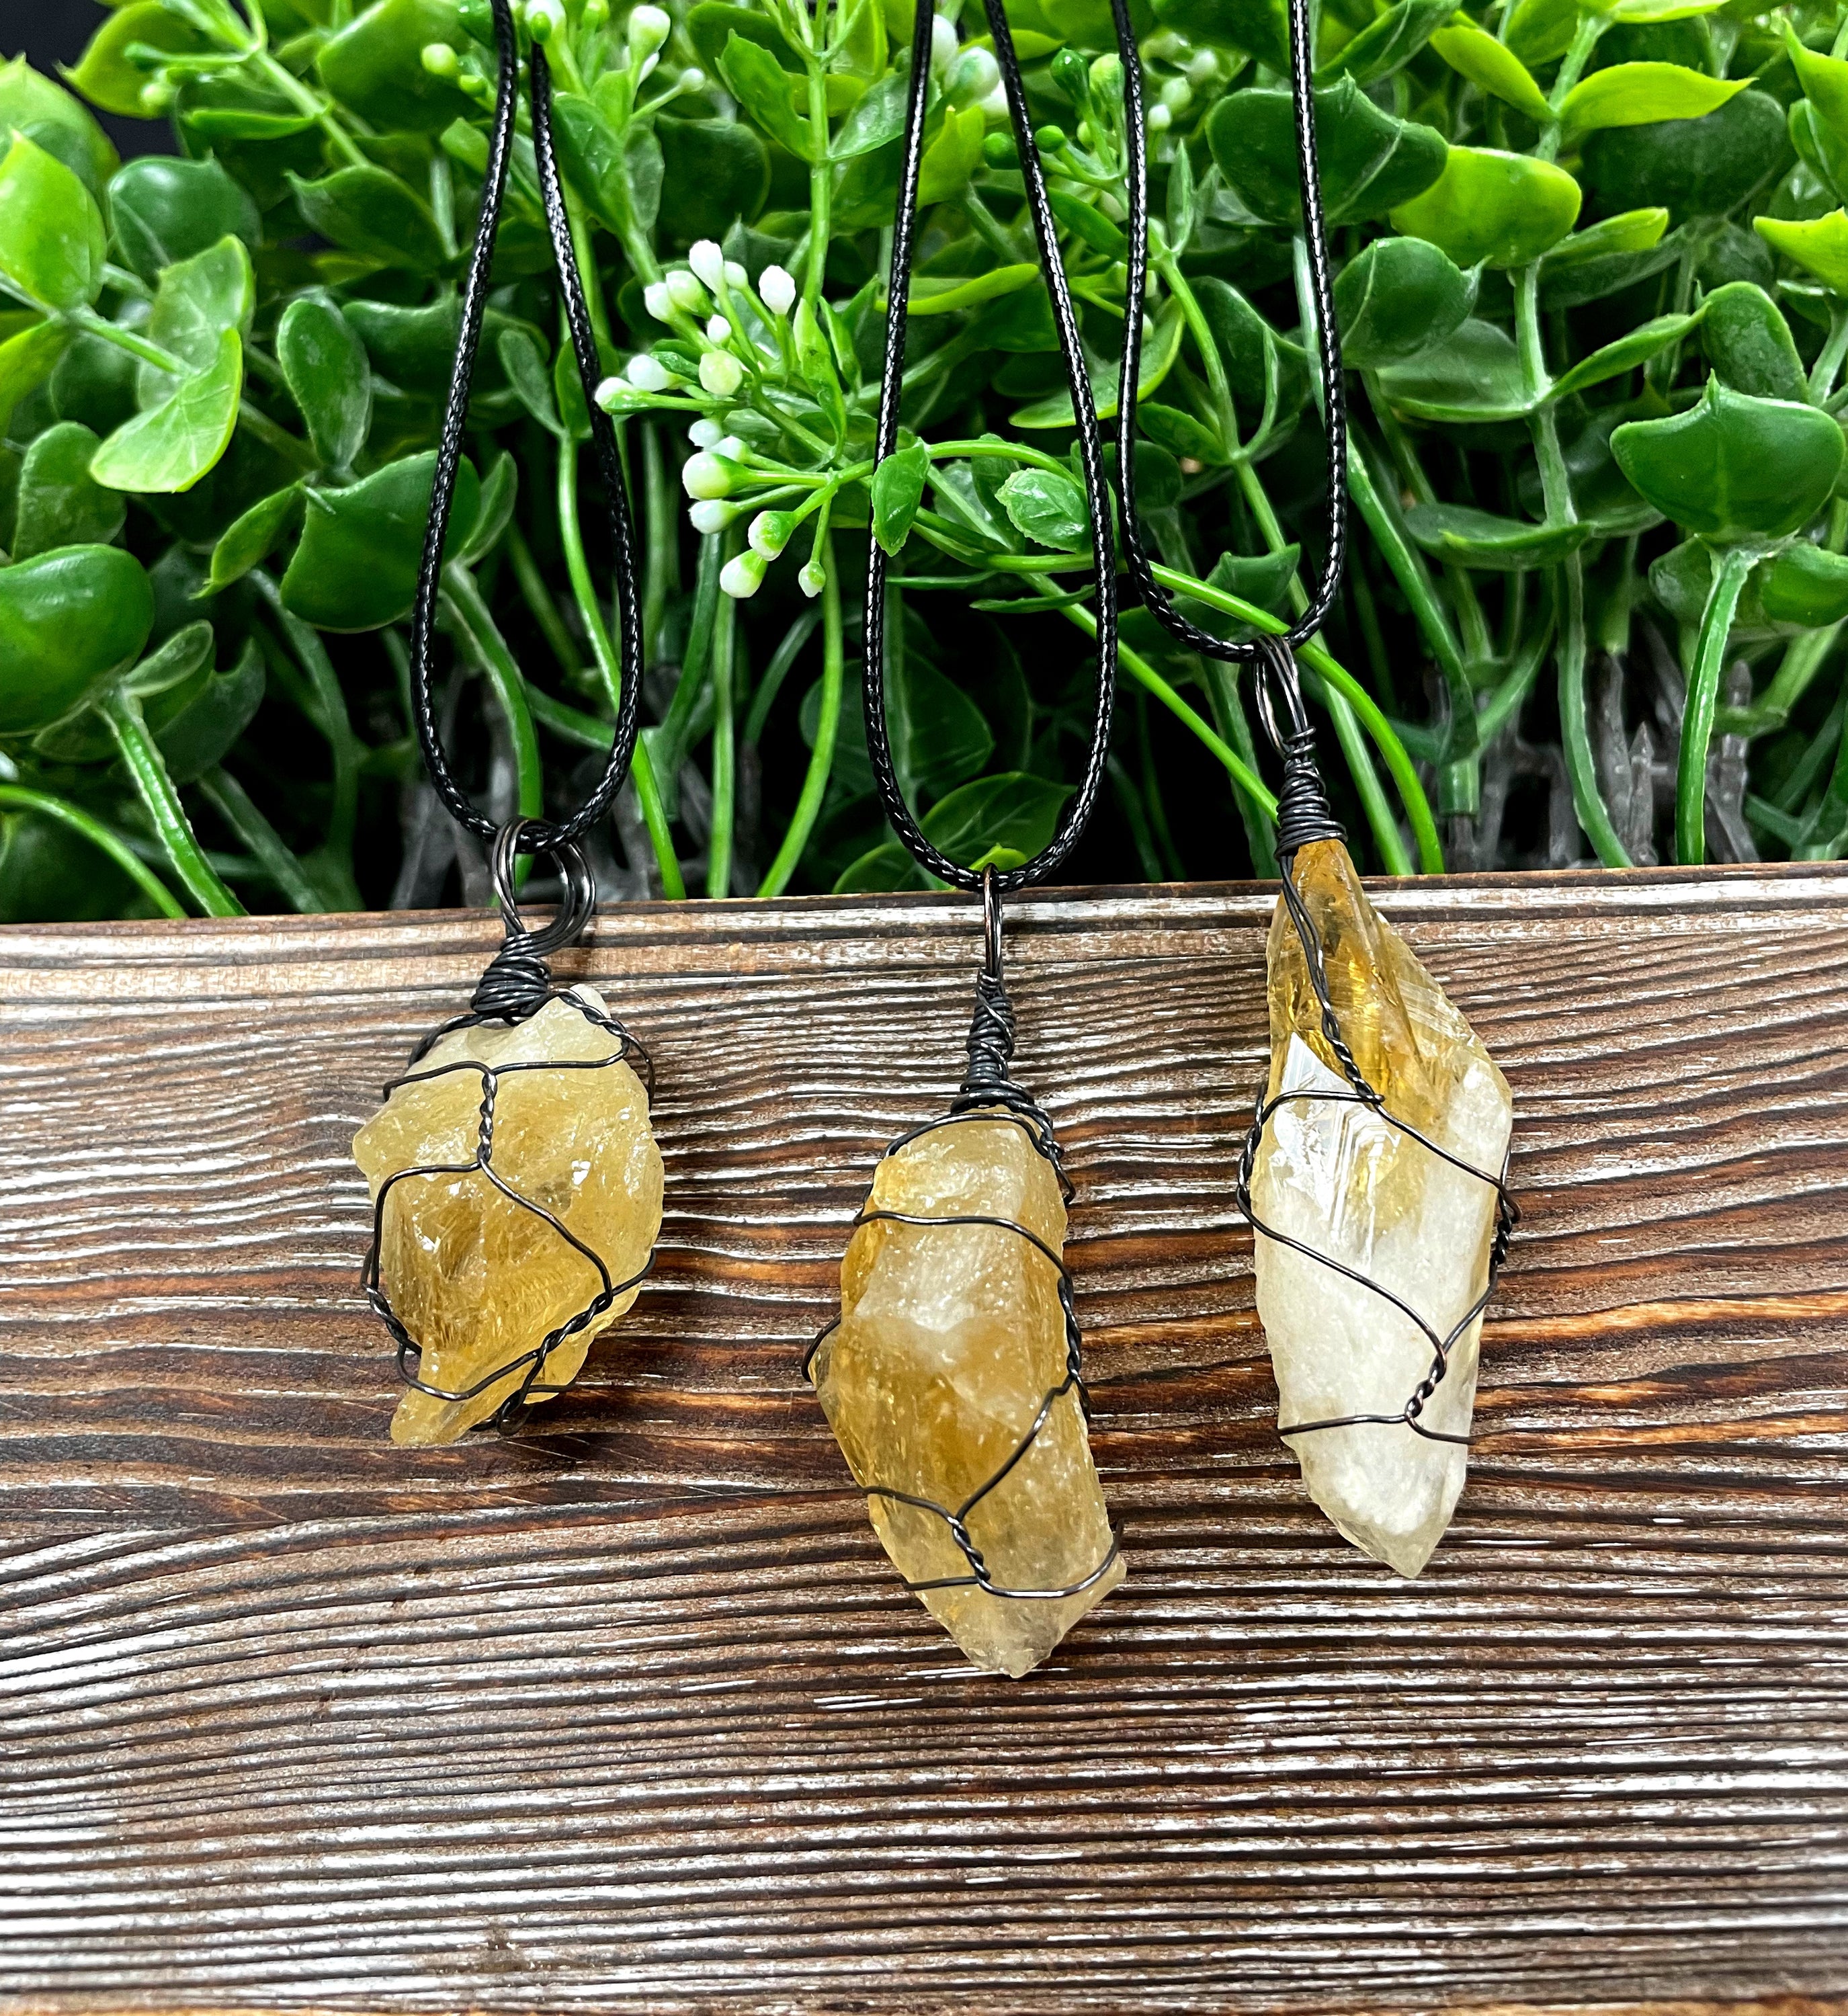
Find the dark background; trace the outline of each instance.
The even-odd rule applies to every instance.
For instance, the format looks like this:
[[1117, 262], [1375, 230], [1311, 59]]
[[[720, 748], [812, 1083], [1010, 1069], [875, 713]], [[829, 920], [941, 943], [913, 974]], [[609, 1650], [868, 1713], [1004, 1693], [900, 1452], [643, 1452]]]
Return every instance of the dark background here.
[[[0, 9], [0, 56], [9, 59], [23, 52], [34, 67], [56, 77], [59, 64], [74, 64], [106, 13], [95, 0], [14, 0]], [[124, 119], [90, 108], [123, 156], [174, 151], [171, 132], [164, 122]]]

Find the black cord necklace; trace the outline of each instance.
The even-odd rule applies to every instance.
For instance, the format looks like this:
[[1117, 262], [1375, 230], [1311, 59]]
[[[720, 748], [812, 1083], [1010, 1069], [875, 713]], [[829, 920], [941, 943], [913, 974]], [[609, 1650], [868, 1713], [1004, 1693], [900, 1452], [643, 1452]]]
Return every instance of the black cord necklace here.
[[[531, 138], [562, 301], [610, 513], [622, 676], [614, 739], [601, 777], [578, 809], [556, 823], [521, 817], [499, 826], [476, 805], [452, 772], [440, 740], [431, 685], [432, 646], [445, 544], [517, 121], [521, 55], [509, 0], [490, 0], [500, 67], [481, 209], [463, 290], [459, 344], [445, 406], [412, 625], [411, 682], [414, 723], [433, 788], [459, 824], [490, 843], [490, 869], [506, 934], [465, 1012], [427, 1036], [354, 1145], [373, 1196], [373, 1236], [362, 1282], [393, 1340], [407, 1391], [392, 1425], [395, 1440], [448, 1442], [470, 1427], [511, 1427], [570, 1384], [593, 1336], [624, 1313], [650, 1266], [661, 1213], [661, 1162], [648, 1119], [647, 1056], [593, 988], [554, 985], [547, 956], [576, 941], [595, 915], [595, 882], [580, 838], [607, 812], [628, 773], [638, 730], [643, 644], [632, 520], [612, 424], [593, 395], [601, 373], [552, 142], [549, 66], [537, 43], [527, 52]], [[555, 918], [538, 931], [524, 923], [514, 891], [520, 855], [546, 854], [557, 866], [564, 898]]]

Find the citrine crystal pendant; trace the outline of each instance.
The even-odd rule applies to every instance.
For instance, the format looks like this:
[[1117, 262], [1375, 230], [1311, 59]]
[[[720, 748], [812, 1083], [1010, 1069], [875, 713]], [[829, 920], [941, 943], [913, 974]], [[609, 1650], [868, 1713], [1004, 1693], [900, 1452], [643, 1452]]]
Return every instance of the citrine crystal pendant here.
[[1000, 909], [990, 883], [989, 963], [979, 977], [967, 1076], [948, 1114], [901, 1136], [885, 1151], [842, 1263], [841, 1314], [812, 1348], [807, 1370], [856, 1480], [866, 1495], [871, 1525], [900, 1574], [978, 1667], [1019, 1677], [1043, 1661], [1080, 1618], [1122, 1579], [1122, 1566], [1090, 1448], [1079, 1332], [1063, 1254], [1068, 1190], [1048, 1119], [1009, 1077], [1015, 1025], [1000, 972]]
[[496, 840], [493, 869], [507, 938], [478, 986], [469, 1011], [427, 1039], [353, 1143], [373, 1195], [375, 1233], [362, 1278], [369, 1300], [395, 1340], [406, 1390], [391, 1423], [392, 1439], [405, 1445], [445, 1444], [477, 1426], [510, 1427], [575, 1378], [593, 1339], [628, 1311], [650, 1266], [662, 1213], [662, 1161], [650, 1123], [645, 1054], [591, 987], [553, 987], [545, 956], [577, 938], [594, 910], [594, 895], [583, 854], [572, 844], [549, 848], [564, 873], [566, 897], [556, 920], [536, 934], [523, 925], [512, 892], [518, 822]]
[[1409, 1578], [1420, 1572], [1447, 1527], [1465, 1478], [1482, 1313], [1515, 1219], [1504, 1181], [1513, 1110], [1507, 1082], [1463, 1016], [1367, 898], [1340, 838], [1313, 840], [1284, 861], [1287, 891], [1275, 909], [1266, 951], [1272, 1058], [1267, 1093], [1247, 1148], [1245, 1205], [1255, 1229], [1256, 1296], [1280, 1390], [1280, 1427], [1297, 1454], [1308, 1491], [1348, 1539]]

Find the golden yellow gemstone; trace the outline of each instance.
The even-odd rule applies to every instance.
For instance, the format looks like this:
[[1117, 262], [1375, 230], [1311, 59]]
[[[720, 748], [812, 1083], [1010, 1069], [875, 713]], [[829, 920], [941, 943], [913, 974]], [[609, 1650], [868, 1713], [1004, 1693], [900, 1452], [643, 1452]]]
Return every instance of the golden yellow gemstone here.
[[[1484, 1292], [1496, 1220], [1496, 1191], [1360, 1104], [1307, 1098], [1286, 1100], [1266, 1127], [1251, 1180], [1255, 1215], [1273, 1229], [1391, 1291], [1445, 1339]], [[1292, 874], [1322, 945], [1330, 995], [1343, 1039], [1388, 1111], [1473, 1168], [1500, 1175], [1511, 1130], [1512, 1099], [1503, 1076], [1467, 1021], [1365, 895], [1342, 844], [1327, 840], [1301, 848]], [[1258, 1305], [1277, 1373], [1283, 1426], [1370, 1413], [1398, 1417], [1433, 1366], [1431, 1340], [1394, 1304], [1336, 1271], [1259, 1233], [1255, 1255]], [[1421, 1570], [1448, 1524], [1467, 1473], [1466, 1448], [1427, 1438], [1399, 1418], [1289, 1436], [1309, 1492], [1347, 1539], [1408, 1577]], [[1270, 1096], [1349, 1089], [1327, 1041], [1296, 927], [1280, 898], [1269, 934]], [[1479, 1314], [1450, 1346], [1447, 1371], [1419, 1417], [1428, 1430], [1467, 1436], [1473, 1413], [1481, 1320]]]
[[[501, 1182], [552, 1215], [556, 1225], [506, 1196], [483, 1171], [404, 1176], [387, 1197], [380, 1258], [380, 1282], [400, 1323], [423, 1348], [414, 1371], [427, 1385], [463, 1393], [505, 1366], [509, 1372], [467, 1401], [445, 1401], [412, 1388], [404, 1392], [391, 1426], [394, 1441], [416, 1445], [448, 1442], [492, 1414], [520, 1385], [543, 1340], [599, 1296], [603, 1277], [573, 1240], [600, 1256], [614, 1285], [640, 1273], [658, 1236], [662, 1208], [662, 1166], [641, 1081], [621, 1057], [621, 1039], [556, 998], [521, 1024], [473, 1026], [444, 1036], [354, 1139], [354, 1154], [376, 1201], [381, 1186], [398, 1171], [471, 1163], [479, 1145], [485, 1078], [473, 1065], [598, 1064], [598, 1067], [499, 1069], [494, 1086], [491, 1166]], [[578, 1374], [591, 1340], [629, 1309], [637, 1291], [632, 1288], [548, 1354], [537, 1383], [562, 1388]], [[607, 1010], [593, 988], [571, 990], [601, 1014]]]
[[[856, 1229], [842, 1262], [842, 1319], [818, 1348], [812, 1370], [820, 1399], [857, 1481], [957, 1511], [1010, 1461], [1068, 1369], [1067, 1330], [1054, 1262], [1018, 1232], [985, 1224], [918, 1226], [875, 1219]], [[1019, 1462], [967, 1513], [967, 1532], [996, 1587], [1028, 1590], [1067, 1589], [1110, 1564], [1076, 1595], [1053, 1600], [1009, 1598], [973, 1586], [920, 1589], [923, 1600], [977, 1666], [1019, 1677], [1043, 1661], [1082, 1615], [1122, 1579], [1076, 1389], [1061, 1394]], [[868, 1209], [939, 1218], [959, 1215], [1000, 1219], [1026, 1227], [1055, 1255], [1062, 1252], [1066, 1216], [1055, 1172], [1019, 1123], [982, 1117], [933, 1128], [885, 1157], [877, 1169]], [[900, 1573], [913, 1584], [968, 1578], [971, 1567], [943, 1517], [870, 1490], [867, 1503], [874, 1528]]]

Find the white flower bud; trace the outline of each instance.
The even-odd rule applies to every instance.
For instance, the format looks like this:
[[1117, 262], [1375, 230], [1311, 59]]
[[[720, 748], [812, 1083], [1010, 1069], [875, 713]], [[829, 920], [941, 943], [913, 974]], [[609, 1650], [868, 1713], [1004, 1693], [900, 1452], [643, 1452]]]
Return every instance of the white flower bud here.
[[657, 359], [646, 353], [638, 353], [629, 359], [624, 374], [631, 385], [644, 392], [660, 392], [666, 391], [673, 382], [673, 375]]
[[1197, 87], [1212, 82], [1216, 77], [1219, 66], [1216, 54], [1210, 49], [1201, 49], [1195, 53], [1187, 64], [1186, 74], [1190, 81]]
[[979, 108], [987, 119], [1007, 118], [1010, 111], [1004, 86], [998, 83], [992, 91], [980, 101]]
[[819, 597], [826, 585], [826, 576], [823, 570], [816, 560], [812, 559], [800, 571], [798, 576], [798, 585], [805, 596], [811, 599]]
[[779, 316], [787, 315], [797, 298], [797, 288], [792, 275], [780, 265], [773, 264], [764, 269], [758, 281], [758, 291], [765, 307]]
[[438, 41], [424, 45], [420, 52], [421, 66], [430, 75], [444, 79], [453, 79], [460, 74], [459, 54], [454, 47], [446, 43]]
[[727, 260], [724, 265], [723, 271], [726, 284], [732, 289], [741, 289], [748, 286], [748, 275], [746, 268], [738, 261]]
[[940, 73], [956, 58], [959, 47], [959, 40], [956, 27], [938, 13], [933, 20], [931, 31], [931, 67], [934, 72]]
[[715, 314], [708, 322], [705, 333], [709, 340], [715, 344], [722, 346], [728, 343], [733, 333], [731, 323], [722, 315]]
[[697, 67], [690, 67], [681, 73], [678, 82], [678, 88], [683, 93], [697, 92], [704, 87], [707, 81], [704, 70]]
[[659, 65], [661, 59], [657, 52], [646, 56], [639, 67], [638, 81], [644, 81], [652, 75]]
[[722, 499], [730, 494], [733, 470], [727, 463], [710, 452], [701, 451], [691, 456], [683, 467], [682, 477], [684, 489], [690, 498], [701, 500]]
[[683, 268], [676, 268], [665, 275], [665, 283], [669, 300], [674, 307], [693, 315], [704, 315], [710, 307], [705, 292], [693, 274]]
[[737, 556], [725, 565], [720, 574], [719, 585], [722, 592], [736, 599], [747, 599], [754, 596], [762, 584], [767, 564], [762, 556], [752, 551]]
[[713, 452], [728, 460], [734, 462], [740, 461], [747, 452], [744, 442], [737, 436], [729, 434], [722, 437]]
[[973, 46], [960, 53], [951, 70], [946, 87], [953, 100], [960, 106], [978, 103], [991, 95], [1000, 83], [1000, 66], [992, 52]]
[[628, 412], [636, 390], [621, 377], [609, 376], [602, 380], [597, 387], [593, 395], [596, 404], [605, 411], [611, 413]]
[[769, 562], [780, 556], [794, 527], [794, 514], [782, 511], [762, 511], [753, 519], [747, 535], [751, 549]]
[[564, 33], [567, 25], [564, 11], [559, 0], [527, 0], [525, 12], [526, 26], [534, 42], [543, 45], [549, 41], [554, 35]]
[[1176, 116], [1185, 111], [1193, 100], [1193, 88], [1185, 78], [1176, 77], [1169, 80], [1162, 86], [1159, 95], [1159, 102]]
[[694, 242], [687, 254], [688, 263], [694, 274], [709, 289], [716, 292], [723, 275], [725, 263], [722, 250], [716, 242], [709, 238]]
[[707, 352], [701, 359], [699, 368], [700, 382], [707, 392], [715, 398], [728, 398], [733, 396], [743, 382], [744, 373], [742, 364], [728, 351], [716, 350]]
[[672, 31], [672, 16], [661, 7], [646, 4], [636, 6], [629, 15], [627, 25], [627, 39], [632, 60], [657, 51], [667, 41]]
[[1173, 125], [1173, 114], [1169, 106], [1158, 102], [1147, 113], [1147, 124], [1150, 131], [1158, 133], [1166, 131]]
[[649, 284], [644, 290], [644, 304], [650, 316], [658, 322], [667, 323], [670, 318], [672, 304], [668, 289], [664, 282]]
[[729, 525], [737, 514], [736, 507], [716, 500], [702, 499], [690, 505], [688, 517], [694, 529], [704, 535], [722, 531]]
[[694, 422], [689, 429], [690, 436], [697, 448], [711, 450], [718, 448], [724, 437], [722, 429], [714, 421], [703, 418]]

